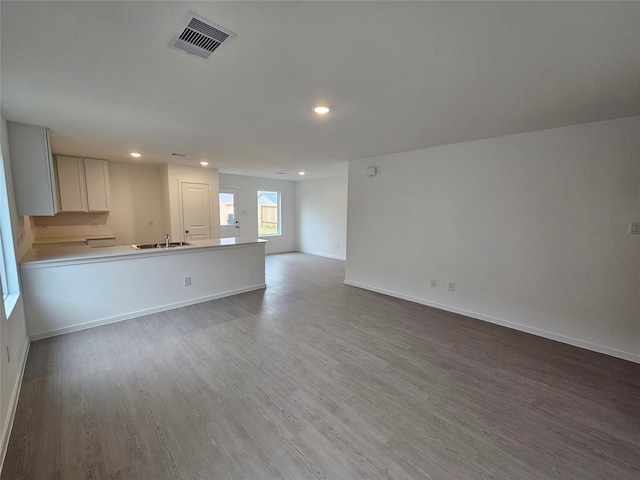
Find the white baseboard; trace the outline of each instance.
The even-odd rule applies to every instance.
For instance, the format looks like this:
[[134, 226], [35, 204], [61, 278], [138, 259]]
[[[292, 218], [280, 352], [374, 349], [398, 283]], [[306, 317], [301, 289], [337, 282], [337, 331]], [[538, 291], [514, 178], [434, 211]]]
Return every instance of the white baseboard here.
[[459, 314], [480, 320], [510, 328], [578, 347], [630, 361], [636, 363], [640, 363], [640, 355], [620, 350], [555, 333], [502, 319], [458, 308], [443, 304], [428, 301], [420, 298], [414, 297], [349, 280], [344, 280], [345, 284], [402, 299], [416, 303]]
[[13, 425], [25, 369], [30, 345], [30, 341], [27, 337], [23, 350], [18, 367], [18, 374], [11, 395], [5, 423], [2, 430], [2, 434], [0, 438], [0, 472], [2, 470]]
[[265, 255], [270, 255], [286, 253], [290, 253], [295, 252], [295, 250], [288, 248], [284, 248], [286, 249], [280, 249], [268, 251], [265, 250]]
[[296, 250], [300, 253], [302, 253], [317, 256], [344, 261], [346, 261], [346, 257], [345, 256], [341, 256], [328, 254], [321, 252], [305, 250]]
[[266, 288], [266, 283], [257, 285], [215, 294], [160, 306], [131, 312], [124, 314], [75, 325], [45, 331], [36, 333], [30, 335], [30, 340], [33, 341], [100, 326], [146, 315], [174, 309], [238, 294]]

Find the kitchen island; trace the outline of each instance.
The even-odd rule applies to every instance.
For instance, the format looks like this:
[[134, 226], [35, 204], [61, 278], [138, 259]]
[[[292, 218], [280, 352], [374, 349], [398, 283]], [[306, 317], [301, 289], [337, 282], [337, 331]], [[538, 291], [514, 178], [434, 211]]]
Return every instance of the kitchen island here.
[[188, 246], [139, 250], [126, 246], [95, 248], [87, 246], [40, 248], [29, 250], [20, 261], [21, 279], [28, 334], [34, 340], [223, 297], [266, 287], [264, 266], [265, 240], [249, 238], [224, 238], [210, 240], [190, 241]]

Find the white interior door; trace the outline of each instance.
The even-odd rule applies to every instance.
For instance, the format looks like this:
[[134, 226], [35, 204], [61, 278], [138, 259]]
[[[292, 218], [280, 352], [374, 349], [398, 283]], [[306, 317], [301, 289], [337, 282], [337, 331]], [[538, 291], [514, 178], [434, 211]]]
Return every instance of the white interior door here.
[[239, 192], [238, 188], [232, 187], [219, 187], [219, 194], [220, 222], [220, 237], [236, 237], [240, 236], [240, 229], [238, 205], [239, 205]]
[[186, 240], [192, 239], [196, 240], [207, 239], [211, 238], [210, 192], [209, 184], [185, 182], [181, 182], [182, 223], [184, 236]]

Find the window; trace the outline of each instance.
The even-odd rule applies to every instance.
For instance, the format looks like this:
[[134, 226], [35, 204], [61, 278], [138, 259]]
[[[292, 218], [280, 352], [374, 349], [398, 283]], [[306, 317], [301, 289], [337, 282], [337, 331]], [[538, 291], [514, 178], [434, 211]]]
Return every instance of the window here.
[[0, 147], [0, 278], [6, 317], [9, 317], [17, 301], [19, 294], [19, 285], [17, 273], [17, 266], [14, 253], [12, 233], [11, 219], [8, 202], [8, 198], [7, 185], [5, 175], [4, 161]]
[[5, 250], [2, 244], [2, 237], [0, 234], [0, 283], [2, 291], [3, 297], [3, 301], [7, 302], [6, 301], [9, 294], [6, 267], [6, 262], [4, 257], [5, 255]]
[[270, 191], [263, 191], [259, 190], [257, 193], [258, 203], [258, 236], [281, 235], [280, 212], [280, 192]]
[[220, 192], [219, 195], [220, 223], [221, 226], [235, 226], [235, 202], [234, 195], [231, 193]]

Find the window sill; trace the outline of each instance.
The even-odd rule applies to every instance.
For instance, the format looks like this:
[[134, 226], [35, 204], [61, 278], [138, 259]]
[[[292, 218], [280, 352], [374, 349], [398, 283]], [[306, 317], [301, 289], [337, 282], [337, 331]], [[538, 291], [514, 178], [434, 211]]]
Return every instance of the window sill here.
[[268, 237], [279, 237], [283, 235], [281, 234], [263, 234], [258, 236], [259, 238]]
[[16, 305], [19, 298], [19, 294], [9, 294], [5, 300], [4, 299], [4, 304], [6, 316], [7, 319], [9, 319]]

